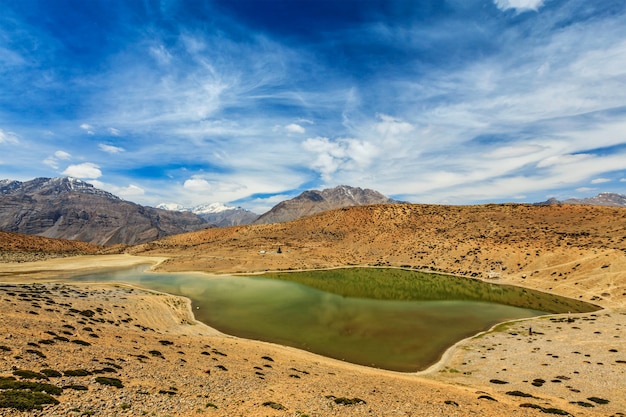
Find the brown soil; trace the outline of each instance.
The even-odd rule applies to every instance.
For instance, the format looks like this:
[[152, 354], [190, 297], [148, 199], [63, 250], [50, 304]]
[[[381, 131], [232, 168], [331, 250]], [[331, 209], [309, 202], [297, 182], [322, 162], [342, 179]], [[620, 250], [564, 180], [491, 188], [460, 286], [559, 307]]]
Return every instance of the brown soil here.
[[[317, 268], [351, 265], [383, 265], [442, 271], [533, 288], [594, 302], [605, 308], [599, 312], [530, 319], [494, 328], [491, 332], [460, 342], [438, 365], [421, 374], [401, 374], [355, 366], [289, 348], [225, 336], [192, 320], [188, 305], [178, 298], [125, 287], [42, 284], [37, 286], [0, 287], [0, 344], [12, 349], [0, 352], [0, 376], [9, 376], [14, 368], [36, 370], [43, 368], [101, 370], [113, 363], [121, 367], [113, 375], [124, 382], [124, 388], [105, 387], [95, 382], [95, 375], [52, 379], [56, 384], [81, 383], [88, 391], [64, 390], [58, 406], [49, 406], [42, 415], [66, 415], [70, 409], [93, 410], [97, 415], [158, 415], [397, 416], [543, 415], [561, 410], [576, 415], [605, 416], [626, 414], [626, 348], [623, 341], [626, 303], [626, 209], [583, 206], [538, 206], [496, 205], [463, 207], [396, 205], [342, 209], [283, 224], [215, 229], [175, 236], [131, 249], [133, 253], [167, 258], [157, 268], [172, 271], [202, 271], [225, 273]], [[28, 270], [53, 261], [0, 265], [3, 281], [26, 282], [57, 275], [59, 271], [25, 274]], [[50, 345], [40, 342], [65, 329], [72, 334], [66, 337], [90, 341], [89, 347], [60, 341]], [[104, 257], [77, 258], [69, 268], [95, 267]], [[331, 397], [361, 398], [367, 404], [339, 405]], [[98, 312], [89, 320], [79, 313], [86, 309]], [[284, 406], [286, 410], [271, 409], [271, 402]], [[128, 266], [132, 257], [117, 257]], [[544, 409], [520, 407], [527, 403]], [[40, 350], [45, 359], [28, 350]], [[160, 339], [173, 343], [162, 346]]]

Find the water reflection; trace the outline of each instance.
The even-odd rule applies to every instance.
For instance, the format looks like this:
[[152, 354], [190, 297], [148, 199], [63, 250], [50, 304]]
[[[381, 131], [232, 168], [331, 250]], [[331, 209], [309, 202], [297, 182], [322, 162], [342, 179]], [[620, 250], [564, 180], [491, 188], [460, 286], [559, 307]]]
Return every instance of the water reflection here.
[[[357, 297], [326, 291], [296, 282], [258, 277], [209, 276], [202, 274], [166, 274], [146, 273], [136, 269], [83, 276], [75, 279], [83, 281], [116, 281], [125, 282], [156, 290], [189, 297], [197, 309], [193, 309], [197, 319], [225, 333], [247, 338], [268, 341], [301, 348], [326, 356], [364, 365], [400, 371], [415, 371], [423, 369], [437, 361], [445, 350], [459, 340], [477, 333], [499, 322], [543, 314], [544, 310], [476, 300], [472, 295], [469, 300], [457, 299], [394, 300]], [[335, 275], [332, 279], [334, 288], [348, 289], [350, 280], [358, 282], [358, 288], [366, 288], [367, 278], [353, 276], [344, 283]], [[513, 294], [509, 286], [497, 290], [513, 299], [528, 298], [528, 294]], [[376, 282], [386, 282], [385, 271], [378, 271]], [[493, 289], [481, 289], [477, 292], [494, 293]], [[449, 289], [455, 281], [453, 280], [442, 285]], [[437, 278], [436, 284], [442, 286], [441, 278]]]

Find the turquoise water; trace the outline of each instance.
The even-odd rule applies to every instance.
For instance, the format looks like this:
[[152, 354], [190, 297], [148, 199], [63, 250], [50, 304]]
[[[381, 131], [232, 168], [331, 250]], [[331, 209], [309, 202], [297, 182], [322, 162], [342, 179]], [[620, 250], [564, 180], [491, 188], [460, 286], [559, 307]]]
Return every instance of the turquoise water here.
[[418, 301], [408, 300], [394, 300], [351, 297], [324, 291], [299, 283], [262, 277], [212, 276], [201, 274], [166, 274], [141, 272], [145, 267], [128, 270], [86, 275], [74, 279], [82, 281], [124, 282], [147, 288], [191, 298], [197, 319], [227, 334], [296, 347], [326, 356], [368, 366], [406, 372], [421, 370], [436, 362], [447, 348], [462, 339], [480, 332], [500, 322], [546, 314], [540, 310], [510, 306], [498, 303], [459, 299]]

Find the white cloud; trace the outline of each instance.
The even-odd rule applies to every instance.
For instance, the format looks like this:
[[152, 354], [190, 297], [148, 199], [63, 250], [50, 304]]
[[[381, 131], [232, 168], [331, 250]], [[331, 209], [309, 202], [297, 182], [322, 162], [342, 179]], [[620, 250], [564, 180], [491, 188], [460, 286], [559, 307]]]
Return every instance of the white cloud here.
[[575, 155], [569, 154], [567, 155], [562, 155], [552, 156], [544, 159], [538, 162], [536, 166], [540, 168], [548, 167], [556, 165], [564, 165], [571, 164], [587, 159], [592, 156], [588, 154], [577, 154]]
[[11, 144], [15, 144], [20, 143], [16, 134], [12, 132], [4, 132], [1, 128], [0, 130], [0, 144], [4, 143]]
[[201, 178], [192, 178], [186, 180], [183, 185], [184, 188], [189, 191], [206, 193], [211, 192], [212, 188], [211, 184], [206, 180]]
[[531, 144], [526, 145], [516, 145], [500, 147], [490, 151], [485, 154], [486, 157], [498, 159], [501, 158], [514, 158], [526, 156], [538, 153], [543, 151], [547, 149], [547, 147], [539, 145]]
[[577, 190], [575, 191], [583, 193], [588, 193], [588, 192], [596, 190], [595, 188], [587, 187], [580, 187], [575, 189]]
[[91, 179], [89, 182], [95, 187], [109, 192], [117, 196], [124, 197], [140, 197], [145, 195], [145, 191], [142, 187], [132, 184], [125, 186], [118, 186], [113, 184], [105, 183], [95, 179]]
[[157, 47], [150, 47], [149, 50], [150, 53], [157, 62], [162, 65], [168, 65], [172, 60], [172, 55], [162, 44]]
[[375, 130], [384, 138], [397, 136], [406, 134], [412, 132], [415, 128], [411, 123], [405, 122], [401, 120], [388, 115], [378, 114], [377, 116], [380, 121], [375, 126]]
[[74, 165], [70, 165], [61, 173], [64, 175], [84, 179], [95, 179], [101, 177], [102, 173], [99, 166], [92, 163], [87, 162], [80, 164]]
[[271, 129], [275, 132], [285, 132], [288, 134], [303, 134], [307, 131], [304, 127], [299, 124], [295, 123], [291, 123], [292, 124], [282, 125], [275, 125], [273, 129]]
[[591, 184], [599, 184], [604, 183], [611, 182], [611, 179], [605, 178], [598, 178], [591, 180]]
[[626, 178], [622, 178], [618, 181], [621, 182], [626, 182]]
[[130, 185], [126, 187], [120, 188], [118, 192], [117, 192], [119, 196], [140, 196], [145, 194], [145, 191], [140, 187], [133, 184], [130, 184]]
[[515, 9], [519, 11], [533, 10], [537, 10], [543, 6], [543, 0], [494, 0], [495, 5], [500, 9], [504, 11], [508, 9]]
[[67, 152], [61, 150], [57, 150], [54, 154], [54, 157], [60, 160], [67, 160], [71, 158], [71, 154], [70, 154]]
[[121, 133], [120, 130], [112, 127], [110, 127], [107, 129], [112, 136], [120, 136]]
[[71, 158], [71, 154], [67, 152], [61, 150], [57, 150], [52, 156], [50, 156], [43, 160], [43, 163], [48, 166], [56, 170], [59, 166], [59, 161], [62, 160], [68, 160]]
[[80, 128], [90, 135], [94, 135], [95, 134], [92, 125], [85, 123], [84, 123], [80, 125]]
[[328, 138], [323, 137], [307, 138], [302, 144], [303, 149], [316, 155], [315, 160], [309, 164], [310, 168], [320, 173], [323, 181], [330, 181], [334, 173], [340, 169], [362, 169], [368, 166], [379, 151], [375, 146], [368, 142], [355, 139], [340, 139], [336, 141], [332, 141]]
[[97, 147], [102, 151], [111, 154], [116, 154], [118, 153], [125, 152], [124, 148], [106, 144], [100, 143]]
[[302, 134], [306, 132], [305, 128], [300, 125], [295, 123], [292, 123], [285, 126], [285, 130], [290, 133], [297, 133]]

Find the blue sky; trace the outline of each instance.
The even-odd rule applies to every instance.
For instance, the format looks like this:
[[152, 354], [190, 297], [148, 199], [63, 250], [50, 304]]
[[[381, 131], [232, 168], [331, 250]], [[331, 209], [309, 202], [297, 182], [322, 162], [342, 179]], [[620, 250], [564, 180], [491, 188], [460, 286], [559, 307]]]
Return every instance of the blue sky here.
[[260, 213], [306, 189], [320, 189], [341, 184], [370, 188], [396, 198], [417, 203], [466, 204], [493, 202], [537, 202], [548, 198], [589, 197], [603, 191], [626, 193], [626, 3], [622, 0], [253, 0], [0, 0], [0, 178], [27, 180], [36, 177], [74, 176], [142, 205], [174, 202], [189, 206], [214, 202], [236, 204]]

